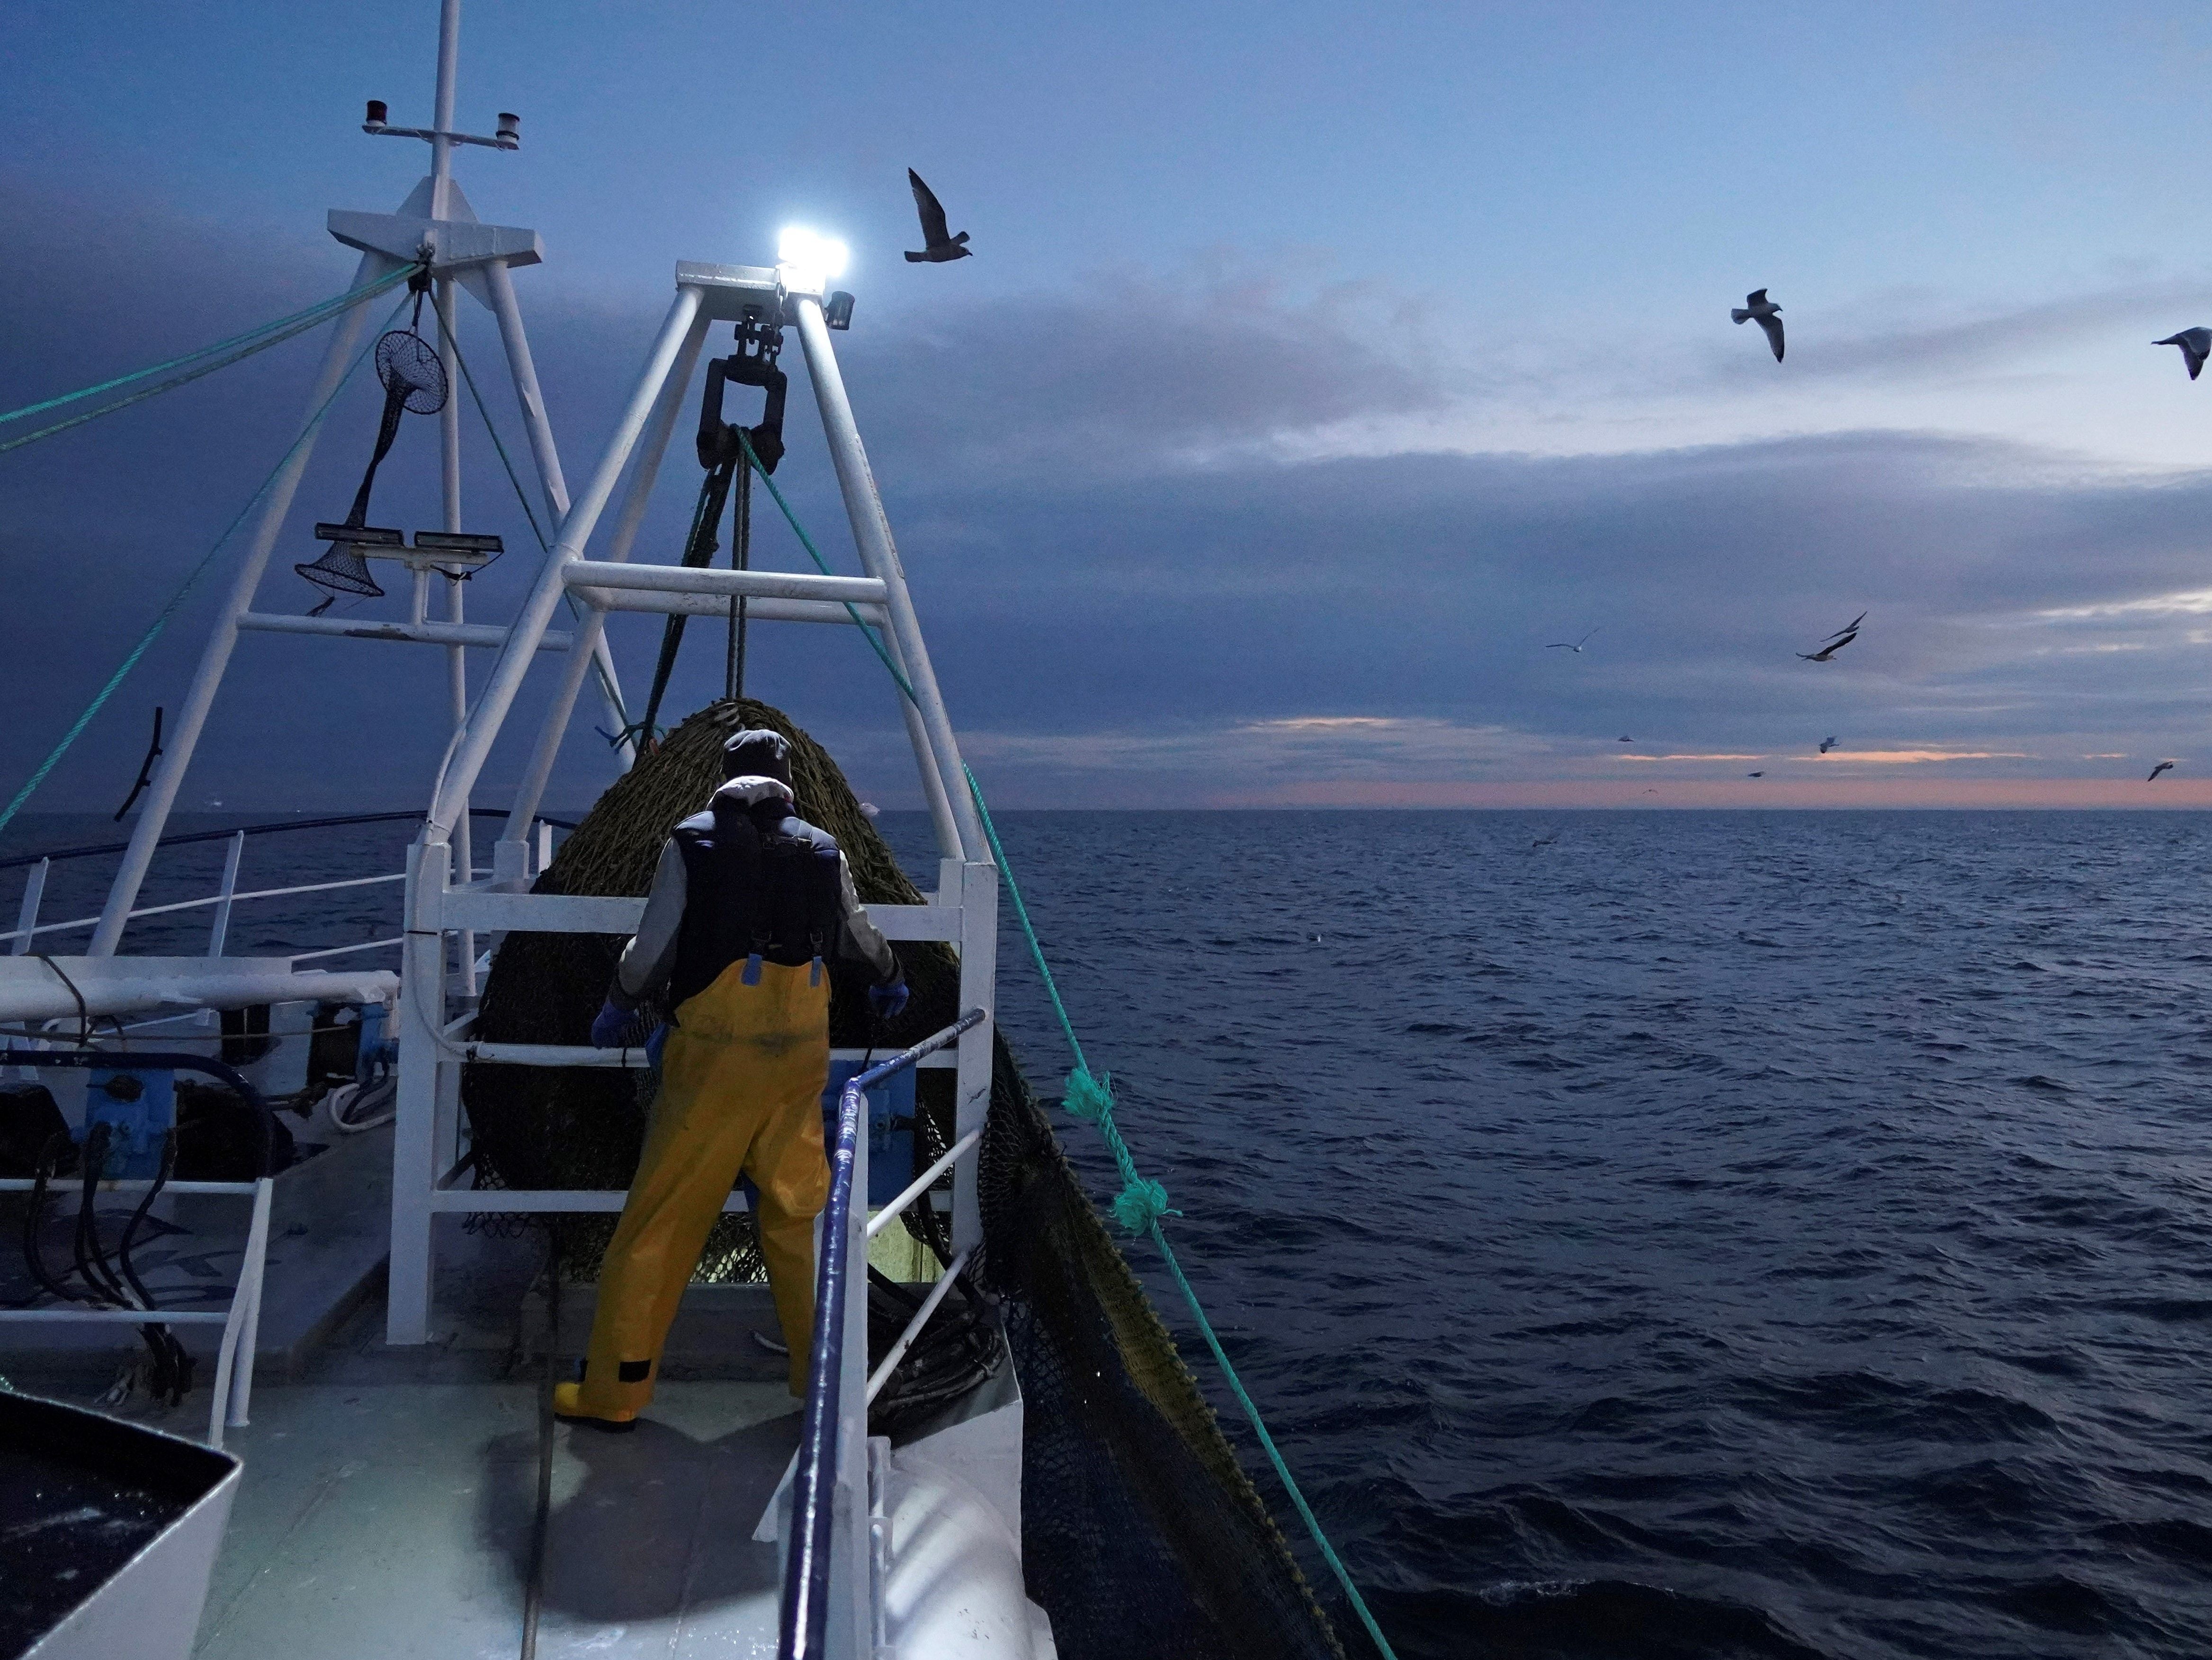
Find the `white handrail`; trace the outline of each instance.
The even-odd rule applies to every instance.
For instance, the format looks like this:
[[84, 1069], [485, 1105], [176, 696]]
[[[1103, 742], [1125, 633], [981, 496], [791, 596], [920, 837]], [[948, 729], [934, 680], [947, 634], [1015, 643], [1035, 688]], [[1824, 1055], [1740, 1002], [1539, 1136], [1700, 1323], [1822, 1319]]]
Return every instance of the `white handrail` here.
[[[142, 908], [128, 913], [131, 919], [246, 900], [286, 896], [406, 881], [405, 872], [391, 875], [301, 885], [226, 895], [219, 894], [205, 898]], [[28, 930], [16, 930], [0, 934], [0, 941], [93, 926], [100, 921], [98, 916], [40, 925]]]
[[292, 954], [289, 959], [292, 963], [403, 944], [404, 935], [382, 939]]
[[924, 1172], [868, 1221], [865, 1231], [866, 1237], [872, 1239], [883, 1231], [961, 1158], [980, 1142], [982, 1132], [980, 1128], [962, 1137]]
[[945, 1270], [879, 1366], [867, 1379], [865, 1399], [872, 1404], [932, 1315], [964, 1269], [975, 1249], [961, 1253]]

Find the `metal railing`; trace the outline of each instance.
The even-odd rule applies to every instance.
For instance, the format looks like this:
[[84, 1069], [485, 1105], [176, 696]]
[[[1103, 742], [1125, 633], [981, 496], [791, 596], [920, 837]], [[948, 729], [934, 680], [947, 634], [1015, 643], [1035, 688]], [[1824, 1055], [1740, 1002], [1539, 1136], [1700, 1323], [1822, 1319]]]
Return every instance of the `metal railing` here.
[[[386, 812], [274, 821], [223, 831], [187, 833], [163, 838], [160, 848], [228, 840], [223, 872], [216, 892], [201, 898], [138, 907], [129, 912], [127, 921], [211, 907], [215, 912], [206, 954], [212, 959], [224, 956], [233, 909], [238, 904], [362, 887], [404, 882], [406, 872], [240, 892], [236, 886], [247, 836], [380, 822], [421, 821], [418, 812]], [[100, 920], [99, 915], [42, 924], [38, 919], [51, 867], [57, 862], [124, 852], [129, 844], [116, 842], [0, 859], [0, 869], [27, 869], [16, 928], [0, 933], [11, 955], [29, 954], [39, 936], [94, 929]], [[395, 936], [289, 954], [295, 962], [398, 946], [404, 936]], [[574, 828], [572, 821], [540, 817], [533, 822], [542, 835], [546, 827]], [[471, 809], [471, 813], [504, 816], [500, 809]], [[541, 864], [549, 851], [541, 840]]]
[[[956, 1257], [875, 1373], [868, 1372], [866, 1282], [866, 1242], [962, 1160], [974, 1156], [983, 1132], [976, 1128], [963, 1136], [872, 1220], [867, 1215], [866, 1090], [951, 1044], [987, 1018], [978, 1007], [922, 1042], [848, 1080], [841, 1094], [828, 1199], [823, 1214], [807, 1393], [793, 1487], [781, 1611], [779, 1660], [815, 1660], [827, 1653], [834, 1566], [842, 1571], [838, 1600], [853, 1622], [853, 1650], [864, 1653], [882, 1646], [882, 1554], [871, 1548], [872, 1521], [866, 1442], [867, 1409], [974, 1253], [972, 1245]], [[848, 1291], [856, 1255], [864, 1293], [856, 1299]], [[844, 1549], [836, 1548], [842, 1522]]]

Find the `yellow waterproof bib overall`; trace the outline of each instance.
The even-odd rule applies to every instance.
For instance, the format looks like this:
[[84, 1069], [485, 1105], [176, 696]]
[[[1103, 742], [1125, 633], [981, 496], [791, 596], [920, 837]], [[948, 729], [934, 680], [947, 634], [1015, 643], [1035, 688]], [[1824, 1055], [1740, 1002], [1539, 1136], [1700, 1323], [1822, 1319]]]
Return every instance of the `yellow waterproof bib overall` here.
[[583, 1381], [556, 1387], [558, 1412], [628, 1422], [649, 1402], [665, 1338], [710, 1228], [740, 1172], [754, 1182], [762, 1253], [790, 1361], [791, 1392], [805, 1394], [814, 1305], [813, 1223], [827, 1200], [828, 1181], [821, 1098], [828, 1081], [830, 978], [810, 968], [762, 962], [757, 984], [745, 985], [742, 959], [676, 1009], [641, 1162], [605, 1261]]

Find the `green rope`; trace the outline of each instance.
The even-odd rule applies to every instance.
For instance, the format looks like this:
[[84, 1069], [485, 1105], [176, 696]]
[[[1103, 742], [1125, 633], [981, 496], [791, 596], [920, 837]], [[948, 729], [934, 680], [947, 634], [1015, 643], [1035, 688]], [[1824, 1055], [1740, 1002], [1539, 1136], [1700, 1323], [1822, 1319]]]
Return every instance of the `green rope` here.
[[[1189, 1306], [1200, 1334], [1321, 1554], [1338, 1580], [1363, 1625], [1386, 1660], [1397, 1660], [1393, 1650], [1295, 1480], [1255, 1403], [1231, 1361], [1160, 1226], [1161, 1217], [1182, 1214], [1170, 1208], [1164, 1184], [1142, 1176], [1115, 1119], [1110, 1075], [1091, 1072], [975, 774], [963, 761], [963, 771], [995, 863], [1076, 1066], [1066, 1081], [1062, 1107], [1074, 1118], [1097, 1127], [1124, 1184], [1111, 1205], [1117, 1221], [1132, 1234], [1150, 1233]], [[817, 567], [827, 575], [830, 569], [776, 486], [759, 463], [740, 428], [739, 438], [746, 455]], [[845, 608], [910, 702], [915, 700], [914, 690], [877, 635], [848, 603]]]
[[1294, 1479], [1262, 1420], [1259, 1409], [1247, 1392], [1206, 1315], [1176, 1256], [1155, 1220], [1149, 1231], [1183, 1294], [1206, 1343], [1319, 1550], [1340, 1584], [1365, 1629], [1386, 1660], [1397, 1660], [1394, 1651]]
[[[102, 392], [190, 362], [199, 365], [183, 373], [100, 407], [0, 444], [0, 454], [20, 448], [179, 387], [314, 328], [340, 312], [390, 288], [421, 268], [411, 264], [363, 286], [245, 334], [165, 363], [0, 415], [0, 422], [9, 421]], [[228, 353], [211, 361], [199, 361], [218, 352]]]
[[[749, 463], [758, 475], [803, 546], [823, 574], [832, 574], [830, 567], [765, 468], [762, 466], [743, 428], [738, 428], [738, 438]], [[843, 608], [854, 625], [858, 627], [903, 694], [911, 702], [918, 702], [912, 686], [880, 639], [877, 631], [862, 619], [854, 605], [845, 602]]]
[[536, 518], [526, 491], [502, 441], [453, 334], [447, 328], [441, 309], [432, 307], [441, 337], [450, 345], [465, 385], [541, 550], [550, 552], [550, 544]]
[[[550, 545], [536, 517], [526, 490], [503, 442], [454, 335], [447, 329], [441, 312], [433, 307], [441, 336], [450, 345], [465, 385], [541, 551], [550, 553]], [[621, 732], [629, 731], [626, 706], [618, 689], [600, 667], [597, 675], [609, 701], [616, 706]], [[585, 612], [574, 594], [564, 591], [563, 599], [572, 616], [581, 619]]]
[[[142, 658], [231, 536], [269, 490], [277, 476], [317, 430], [335, 400], [374, 346], [374, 336], [360, 349], [329, 396], [311, 415], [301, 433], [245, 506], [222, 531], [95, 696], [0, 814], [0, 831], [5, 827], [51, 772]], [[386, 321], [387, 329], [408, 302], [404, 296]]]

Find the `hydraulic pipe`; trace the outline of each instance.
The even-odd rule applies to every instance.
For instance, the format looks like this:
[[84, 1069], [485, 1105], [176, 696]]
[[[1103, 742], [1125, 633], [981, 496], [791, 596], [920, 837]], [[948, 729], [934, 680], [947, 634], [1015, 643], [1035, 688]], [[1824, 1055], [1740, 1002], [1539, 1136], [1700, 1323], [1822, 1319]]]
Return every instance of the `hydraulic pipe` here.
[[[316, 418], [343, 381], [368, 318], [364, 308], [356, 304], [338, 318], [307, 406], [310, 427], [271, 482], [253, 536], [211, 629], [198, 666], [175, 719], [89, 948], [89, 955], [112, 955], [116, 951], [238, 639], [238, 618], [248, 610], [314, 446]], [[399, 264], [380, 253], [363, 254], [351, 286], [360, 288]]]
[[496, 661], [444, 770], [426, 828], [433, 841], [447, 840], [510, 709], [542, 636], [566, 593], [565, 566], [577, 558], [600, 517], [661, 391], [702, 304], [702, 291], [695, 286], [681, 285], [650, 354], [644, 373], [623, 411], [606, 450], [580, 497], [575, 501], [526, 601], [511, 625], [508, 642]]
[[857, 547], [867, 573], [884, 582], [896, 656], [913, 690], [926, 745], [918, 747], [939, 775], [958, 836], [940, 851], [947, 858], [984, 857], [988, 846], [962, 773], [960, 754], [924, 644], [888, 523], [837, 365], [818, 294], [792, 294], [811, 381]]

